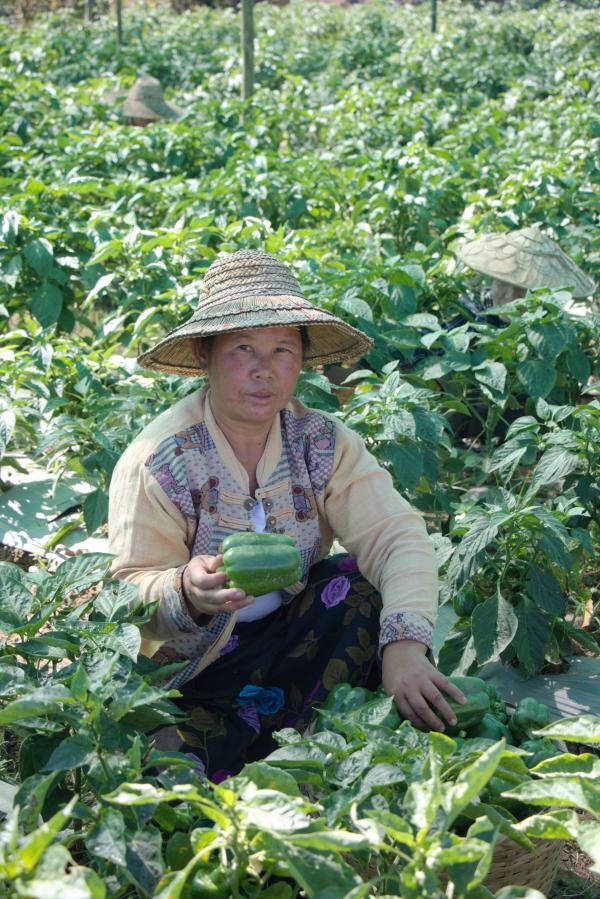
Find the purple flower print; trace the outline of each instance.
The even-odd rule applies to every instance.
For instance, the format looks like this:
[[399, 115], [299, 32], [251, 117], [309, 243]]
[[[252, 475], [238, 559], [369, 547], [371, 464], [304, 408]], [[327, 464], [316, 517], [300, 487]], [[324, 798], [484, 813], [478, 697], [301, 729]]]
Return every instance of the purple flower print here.
[[337, 566], [338, 570], [343, 571], [349, 572], [353, 572], [358, 571], [358, 567], [356, 557], [352, 555], [348, 554], [343, 557], [339, 562]]
[[227, 779], [232, 776], [231, 772], [225, 769], [216, 769], [213, 773], [210, 779], [214, 784], [219, 784]]
[[220, 651], [219, 655], [222, 656], [236, 649], [238, 645], [239, 641], [239, 637], [237, 634], [233, 634], [222, 648]]
[[332, 579], [326, 586], [321, 593], [321, 601], [327, 608], [331, 608], [343, 602], [349, 592], [351, 585], [349, 580], [344, 576], [340, 576]]
[[261, 728], [260, 721], [256, 707], [254, 704], [250, 703], [241, 707], [236, 710], [236, 714], [257, 733], [260, 733]]
[[195, 763], [195, 767], [193, 770], [200, 779], [205, 779], [206, 773], [205, 766], [203, 762], [198, 756], [191, 752], [187, 752], [186, 755]]

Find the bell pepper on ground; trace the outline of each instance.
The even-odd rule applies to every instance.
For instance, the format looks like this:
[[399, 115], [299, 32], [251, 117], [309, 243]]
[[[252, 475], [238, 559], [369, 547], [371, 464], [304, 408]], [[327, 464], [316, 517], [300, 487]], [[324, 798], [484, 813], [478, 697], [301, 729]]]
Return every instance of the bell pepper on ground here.
[[547, 726], [550, 722], [550, 714], [547, 706], [530, 697], [526, 697], [519, 702], [514, 712], [509, 721], [509, 728], [515, 739], [519, 744], [533, 737], [533, 731]]
[[523, 758], [528, 768], [532, 768], [545, 759], [553, 757], [561, 753], [550, 740], [540, 739], [527, 740], [520, 744], [520, 748], [533, 754]]
[[301, 560], [300, 555], [291, 538], [279, 534], [245, 532], [229, 536], [223, 543], [223, 565], [218, 571], [225, 571], [227, 578], [227, 586], [242, 589], [247, 595], [258, 596], [287, 587], [299, 580], [301, 576]]
[[449, 695], [445, 694], [444, 698], [453, 711], [457, 719], [457, 725], [450, 725], [445, 722], [447, 734], [451, 736], [458, 735], [461, 730], [469, 731], [483, 720], [484, 716], [490, 712], [490, 702], [485, 689], [485, 684], [483, 680], [477, 677], [461, 676], [448, 676], [448, 680], [464, 694], [467, 700], [466, 704], [462, 705], [452, 699]]
[[491, 714], [497, 719], [504, 723], [508, 722], [508, 715], [507, 715], [504, 701], [496, 689], [492, 684], [485, 682], [485, 689], [490, 701], [490, 706]]
[[467, 737], [489, 739], [497, 741], [503, 737], [510, 743], [512, 740], [512, 735], [507, 726], [493, 715], [490, 713], [485, 715], [480, 722], [468, 730]]

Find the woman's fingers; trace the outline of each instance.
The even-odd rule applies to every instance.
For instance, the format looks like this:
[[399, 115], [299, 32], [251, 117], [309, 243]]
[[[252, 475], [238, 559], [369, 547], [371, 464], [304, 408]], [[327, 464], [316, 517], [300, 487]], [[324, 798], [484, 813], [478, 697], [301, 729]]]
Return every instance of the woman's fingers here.
[[404, 719], [408, 720], [413, 726], [421, 730], [426, 730], [428, 729], [425, 723], [419, 715], [414, 710], [410, 704], [404, 698], [396, 698], [396, 703], [400, 713]]
[[254, 597], [248, 596], [240, 589], [224, 587], [226, 580], [226, 574], [217, 570], [222, 562], [222, 554], [215, 557], [207, 556], [199, 556], [194, 558], [187, 567], [184, 573], [184, 587], [186, 595], [189, 601], [197, 611], [203, 614], [214, 615], [223, 611], [232, 612], [251, 604], [255, 601]]
[[432, 716], [438, 723], [435, 728], [437, 730], [445, 730], [444, 722], [439, 719], [435, 712], [439, 712], [448, 724], [455, 725], [457, 721], [455, 713], [450, 706], [442, 694], [432, 682], [423, 688], [423, 694], [431, 711]]
[[458, 703], [463, 704], [467, 702], [465, 695], [440, 672], [436, 671], [432, 680], [440, 690], [447, 694]]
[[440, 731], [444, 731], [445, 727], [444, 723], [435, 713], [424, 697], [418, 694], [411, 697], [410, 704], [414, 714], [425, 724], [423, 729]]

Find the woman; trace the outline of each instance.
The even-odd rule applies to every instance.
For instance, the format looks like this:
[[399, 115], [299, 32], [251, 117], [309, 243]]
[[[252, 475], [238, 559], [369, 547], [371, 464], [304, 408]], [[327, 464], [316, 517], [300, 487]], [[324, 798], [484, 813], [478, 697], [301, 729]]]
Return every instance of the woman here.
[[[145, 651], [159, 661], [183, 659], [189, 663], [169, 682], [181, 690], [189, 721], [160, 735], [159, 745], [195, 753], [214, 781], [240, 769], [245, 761], [265, 755], [274, 747], [271, 732], [283, 726], [305, 727], [336, 682], [364, 683], [381, 648], [383, 684], [403, 715], [420, 728], [444, 729], [434, 707], [451, 722], [455, 720], [442, 692], [462, 701], [462, 696], [427, 659], [437, 604], [436, 568], [433, 550], [421, 517], [394, 491], [390, 477], [367, 451], [360, 437], [331, 415], [308, 408], [292, 398], [301, 367], [357, 358], [369, 348], [370, 340], [348, 324], [308, 302], [288, 266], [263, 251], [240, 251], [215, 260], [204, 277], [202, 298], [193, 317], [140, 357], [143, 367], [187, 375], [208, 374], [208, 385], [179, 402], [142, 431], [120, 460], [111, 483], [109, 526], [114, 575], [138, 585], [143, 602], [159, 601], [156, 611], [143, 633]], [[302, 558], [302, 579], [287, 590], [253, 598], [226, 586], [218, 547], [227, 534], [242, 530], [277, 531], [293, 536]], [[334, 534], [351, 554], [327, 558]]]

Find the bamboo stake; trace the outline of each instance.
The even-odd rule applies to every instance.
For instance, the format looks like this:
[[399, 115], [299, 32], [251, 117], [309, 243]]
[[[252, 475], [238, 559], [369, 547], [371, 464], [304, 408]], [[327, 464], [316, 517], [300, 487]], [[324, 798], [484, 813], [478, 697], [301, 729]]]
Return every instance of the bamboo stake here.
[[437, 30], [437, 0], [431, 0], [431, 30], [434, 34]]
[[254, 29], [253, 10], [254, 0], [242, 0], [242, 16], [241, 37], [243, 70], [242, 99], [245, 100], [252, 96], [254, 84]]
[[117, 27], [117, 41], [120, 46], [123, 42], [123, 34], [122, 11], [122, 0], [115, 0], [115, 8]]

